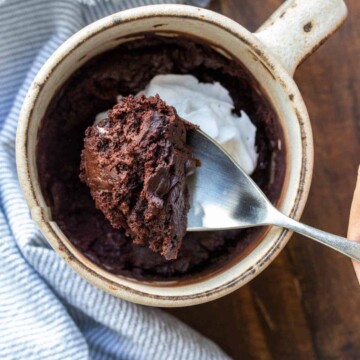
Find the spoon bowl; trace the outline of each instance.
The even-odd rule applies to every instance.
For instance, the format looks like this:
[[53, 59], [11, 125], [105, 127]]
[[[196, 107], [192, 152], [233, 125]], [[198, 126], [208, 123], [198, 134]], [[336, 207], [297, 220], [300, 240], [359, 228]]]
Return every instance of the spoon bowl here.
[[190, 130], [188, 137], [188, 142], [192, 148], [195, 157], [201, 161], [201, 165], [189, 179], [188, 187], [189, 185], [191, 207], [188, 216], [188, 231], [221, 230], [243, 228], [255, 226], [266, 223], [271, 204], [256, 184], [240, 167], [232, 158], [217, 142], [200, 130]]

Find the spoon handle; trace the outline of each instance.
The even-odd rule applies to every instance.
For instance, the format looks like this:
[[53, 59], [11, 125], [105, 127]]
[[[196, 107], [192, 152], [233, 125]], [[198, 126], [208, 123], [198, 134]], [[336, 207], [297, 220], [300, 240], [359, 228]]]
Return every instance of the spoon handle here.
[[272, 224], [278, 226], [283, 227], [305, 236], [323, 244], [355, 260], [360, 262], [360, 243], [347, 239], [343, 237], [331, 234], [326, 232], [301, 223], [294, 220], [278, 212], [278, 214], [272, 222]]

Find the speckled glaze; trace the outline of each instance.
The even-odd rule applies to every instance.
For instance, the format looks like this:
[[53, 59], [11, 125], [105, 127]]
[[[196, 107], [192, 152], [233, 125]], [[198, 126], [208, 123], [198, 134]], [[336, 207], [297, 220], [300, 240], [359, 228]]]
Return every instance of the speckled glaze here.
[[304, 208], [310, 186], [313, 168], [313, 145], [311, 128], [306, 108], [292, 76], [298, 64], [339, 27], [346, 17], [347, 10], [342, 0], [296, 0], [286, 2], [255, 34], [251, 33], [235, 22], [219, 14], [199, 8], [181, 5], [155, 5], [133, 9], [111, 15], [86, 27], [74, 35], [53, 54], [37, 75], [26, 97], [20, 117], [17, 138], [17, 163], [20, 183], [33, 217], [52, 246], [77, 273], [93, 284], [117, 297], [145, 305], [176, 307], [194, 305], [221, 297], [243, 286], [267, 267], [285, 246], [291, 235], [289, 231], [273, 227], [264, 235], [258, 246], [240, 261], [209, 276], [196, 278], [191, 281], [153, 282], [142, 282], [109, 273], [95, 265], [78, 251], [66, 237], [56, 223], [51, 218], [51, 211], [46, 205], [39, 185], [35, 157], [35, 150], [39, 125], [48, 105], [56, 91], [69, 77], [77, 69], [91, 58], [126, 41], [135, 39], [142, 33], [151, 32], [166, 36], [185, 34], [200, 38], [219, 51], [241, 61], [259, 82], [269, 98], [277, 114], [284, 133], [285, 146], [287, 151], [286, 176], [279, 205], [280, 211], [298, 220]]

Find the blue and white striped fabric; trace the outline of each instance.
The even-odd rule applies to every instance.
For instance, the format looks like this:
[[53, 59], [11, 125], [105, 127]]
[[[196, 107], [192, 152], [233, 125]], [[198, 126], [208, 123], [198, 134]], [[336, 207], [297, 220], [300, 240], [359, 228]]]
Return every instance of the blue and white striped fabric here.
[[[116, 0], [110, 1], [36, 0], [0, 1], [0, 239], [0, 359], [122, 359], [226, 359], [227, 357], [217, 346], [177, 320], [157, 309], [138, 306], [105, 294], [76, 275], [49, 246], [29, 216], [29, 211], [19, 188], [15, 164], [15, 136], [18, 118], [23, 99], [32, 80], [42, 65], [60, 44], [80, 28], [97, 19], [119, 10], [147, 4], [172, 2], [164, 0]], [[207, 1], [187, 1], [203, 5]]]

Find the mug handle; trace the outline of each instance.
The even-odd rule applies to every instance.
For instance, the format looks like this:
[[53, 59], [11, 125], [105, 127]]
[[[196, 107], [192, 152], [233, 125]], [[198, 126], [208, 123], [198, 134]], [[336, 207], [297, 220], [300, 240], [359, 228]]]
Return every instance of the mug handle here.
[[288, 0], [274, 12], [266, 22], [258, 29], [254, 35], [269, 49], [282, 64], [292, 77], [298, 65], [310, 55], [338, 29], [344, 21], [347, 15], [347, 8], [343, 0]]

